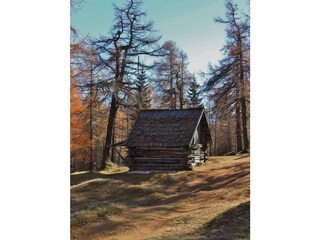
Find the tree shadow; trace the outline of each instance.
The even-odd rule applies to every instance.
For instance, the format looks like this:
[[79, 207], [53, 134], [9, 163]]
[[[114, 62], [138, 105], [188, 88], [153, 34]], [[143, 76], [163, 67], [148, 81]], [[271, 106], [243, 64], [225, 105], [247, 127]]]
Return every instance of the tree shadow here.
[[[181, 183], [178, 189], [180, 191], [196, 192], [208, 190], [207, 191], [215, 190], [226, 187], [235, 182], [238, 180], [240, 180], [246, 176], [250, 174], [250, 167], [248, 166], [237, 166], [235, 167], [231, 167], [229, 168], [233, 168], [234, 173], [230, 174], [230, 172], [218, 177], [213, 176], [205, 178], [202, 182], [193, 186], [189, 186]], [[223, 169], [227, 169], [229, 167], [227, 167]]]
[[[221, 170], [246, 170], [250, 169], [250, 163], [246, 163], [245, 161], [245, 163], [241, 162], [242, 163], [235, 163], [229, 166], [225, 166], [218, 168], [211, 168], [212, 171]], [[234, 159], [232, 160], [236, 160], [238, 159]]]
[[[242, 187], [247, 181], [247, 177], [250, 173], [250, 163], [237, 163], [233, 165], [211, 170], [212, 175], [207, 176], [206, 172], [196, 172], [182, 171], [177, 174], [167, 174], [163, 172], [137, 173], [124, 172], [111, 174], [95, 173], [82, 173], [71, 175], [71, 186], [95, 179], [109, 179], [122, 181], [129, 184], [117, 188], [120, 189], [113, 194], [108, 189], [112, 188], [114, 184], [118, 184], [118, 182], [96, 183], [92, 183], [84, 189], [83, 194], [75, 195], [75, 199], [72, 203], [72, 212], [84, 209], [88, 206], [102, 206], [106, 203], [118, 203], [125, 206], [127, 218], [112, 222], [114, 219], [107, 219], [98, 223], [91, 227], [102, 234], [107, 234], [111, 231], [118, 232], [124, 227], [134, 227], [130, 225], [133, 217], [154, 214], [158, 216], [165, 216], [170, 213], [175, 212], [184, 214], [187, 210], [182, 203], [188, 202], [191, 198], [195, 205], [202, 202], [210, 197], [212, 201], [219, 201], [222, 193], [219, 189]], [[192, 233], [198, 235], [200, 231], [204, 239], [222, 240], [230, 239], [248, 239], [250, 231], [249, 223], [250, 221], [250, 201], [229, 210], [208, 222], [204, 227]], [[198, 177], [202, 181], [197, 181]], [[149, 184], [144, 185], [145, 181]], [[214, 174], [216, 170], [218, 174]], [[160, 198], [156, 197], [160, 194]]]
[[[79, 184], [90, 180], [99, 179], [105, 179], [118, 180], [122, 182], [127, 183], [126, 188], [121, 188], [123, 195], [118, 192], [116, 194], [117, 198], [108, 193], [103, 190], [98, 192], [88, 191], [88, 188], [85, 189], [85, 197], [73, 203], [72, 209], [77, 209], [76, 206], [85, 204], [87, 202], [89, 206], [92, 202], [116, 201], [128, 206], [138, 206], [142, 207], [147, 206], [160, 206], [186, 200], [196, 195], [200, 192], [209, 192], [231, 186], [234, 184], [240, 184], [243, 178], [250, 174], [249, 166], [245, 165], [232, 166], [234, 172], [232, 174], [228, 173], [218, 176], [203, 177], [202, 181], [193, 185], [187, 184], [196, 177], [198, 177], [198, 173], [189, 174], [191, 173], [186, 171], [186, 175], [181, 174], [182, 177], [178, 177], [174, 178], [172, 175], [159, 172], [141, 173], [131, 173], [127, 172], [111, 174], [93, 173], [84, 173], [73, 175], [71, 177], [71, 185]], [[158, 199], [148, 198], [153, 193], [159, 193], [168, 196]], [[139, 186], [145, 182], [150, 181], [154, 183], [154, 188], [146, 188]], [[91, 188], [99, 188], [93, 183], [91, 183]], [[130, 198], [125, 198], [130, 194]]]
[[[141, 184], [146, 181], [147, 181], [155, 175], [160, 174], [167, 173], [171, 173], [173, 172], [169, 172], [163, 171], [165, 172], [157, 171], [152, 171], [148, 173], [137, 173], [126, 171], [126, 172], [106, 174], [98, 172], [87, 172], [75, 174], [71, 175], [70, 180], [70, 182], [71, 186], [79, 184], [88, 181], [96, 179], [109, 179], [120, 180], [128, 183], [133, 185], [137, 185]], [[225, 166], [222, 168], [214, 168], [210, 169], [213, 171], [222, 170], [220, 169], [227, 170], [242, 171], [246, 171], [250, 169], [250, 163], [238, 163], [231, 166]], [[185, 172], [186, 176], [191, 176], [195, 174], [202, 173], [200, 172], [179, 171], [181, 173]], [[213, 182], [207, 182], [211, 184]]]
[[158, 239], [167, 240], [185, 239], [218, 240], [226, 240], [245, 239], [250, 240], [250, 201], [247, 201], [236, 206], [222, 213], [213, 219], [209, 221], [202, 227], [194, 231], [181, 235], [173, 235], [165, 236]]
[[244, 239], [250, 239], [250, 200], [232, 208], [225, 212], [221, 214], [217, 217], [208, 222], [201, 230], [201, 235], [207, 236], [207, 239], [216, 240], [221, 240]]
[[238, 160], [246, 158], [250, 156], [251, 155], [247, 155], [246, 154], [242, 155], [232, 160]]

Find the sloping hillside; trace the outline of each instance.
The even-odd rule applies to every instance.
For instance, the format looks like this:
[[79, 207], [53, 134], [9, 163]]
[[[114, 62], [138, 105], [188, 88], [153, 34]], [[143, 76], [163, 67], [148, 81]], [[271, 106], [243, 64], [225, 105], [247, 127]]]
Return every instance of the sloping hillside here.
[[187, 171], [171, 173], [128, 173], [126, 168], [119, 168], [117, 173], [79, 173], [71, 176], [71, 238], [80, 240], [89, 239], [167, 239], [233, 239], [249, 239], [250, 205], [249, 199], [250, 183], [250, 158], [247, 154], [238, 156], [218, 157], [211, 157], [205, 166], [198, 167], [193, 171]]

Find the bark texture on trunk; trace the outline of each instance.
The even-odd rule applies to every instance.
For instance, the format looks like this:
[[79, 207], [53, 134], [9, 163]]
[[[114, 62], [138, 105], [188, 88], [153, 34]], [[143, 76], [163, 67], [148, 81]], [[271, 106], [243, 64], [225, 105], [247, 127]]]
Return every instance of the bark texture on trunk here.
[[237, 139], [236, 144], [236, 152], [238, 152], [242, 151], [242, 139], [241, 128], [240, 111], [240, 107], [238, 103], [237, 102], [236, 111], [236, 141]]
[[90, 94], [89, 111], [89, 135], [91, 144], [90, 147], [90, 160], [89, 171], [92, 172], [93, 170], [93, 83], [93, 67], [91, 62], [90, 80]]
[[104, 147], [103, 151], [103, 155], [102, 160], [101, 169], [104, 169], [106, 166], [107, 161], [110, 161], [110, 151], [113, 138], [113, 133], [115, 121], [115, 119], [118, 108], [117, 100], [115, 94], [112, 94], [112, 99], [110, 108], [109, 112], [109, 116], [108, 121], [107, 130]]
[[238, 27], [238, 39], [240, 52], [239, 57], [240, 55], [240, 71], [241, 91], [241, 96], [240, 100], [241, 102], [242, 124], [243, 144], [243, 151], [247, 151], [248, 147], [249, 149], [249, 144], [247, 132], [247, 121], [246, 110], [246, 106], [245, 93], [246, 95], [245, 88], [244, 70], [243, 61], [243, 49], [242, 42], [240, 34], [240, 30]]
[[241, 104], [242, 120], [243, 137], [243, 142], [244, 146], [243, 147], [243, 151], [247, 151], [249, 147], [248, 135], [247, 134], [247, 124], [246, 107], [245, 99], [244, 95], [241, 99]]

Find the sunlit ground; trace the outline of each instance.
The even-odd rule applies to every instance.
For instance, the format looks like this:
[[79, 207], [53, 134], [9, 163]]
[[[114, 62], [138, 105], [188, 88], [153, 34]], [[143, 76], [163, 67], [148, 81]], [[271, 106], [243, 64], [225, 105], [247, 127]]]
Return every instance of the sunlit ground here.
[[213, 239], [249, 239], [250, 228], [249, 224], [250, 208], [249, 194], [250, 190], [250, 157], [247, 153], [239, 156], [217, 157], [210, 157], [205, 166], [199, 166], [193, 171], [184, 171], [172, 173], [128, 173], [126, 168], [119, 168], [108, 172], [92, 173], [84, 172], [71, 175], [71, 233], [72, 239]]

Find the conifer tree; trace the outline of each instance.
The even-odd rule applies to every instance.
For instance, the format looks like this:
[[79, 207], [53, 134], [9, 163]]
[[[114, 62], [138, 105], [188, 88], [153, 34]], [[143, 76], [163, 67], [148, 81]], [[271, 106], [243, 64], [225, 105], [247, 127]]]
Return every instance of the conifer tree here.
[[190, 84], [190, 86], [188, 90], [187, 96], [189, 103], [190, 106], [193, 107], [199, 107], [203, 105], [201, 103], [202, 99], [201, 97], [200, 99], [200, 92], [199, 90], [200, 86], [197, 82], [195, 78], [193, 78]]
[[141, 72], [139, 67], [138, 65], [138, 72], [135, 83], [136, 89], [136, 105], [135, 107], [140, 110], [141, 109], [146, 109], [150, 108], [150, 103], [151, 99], [149, 99], [149, 92], [148, 94], [149, 87], [148, 85], [146, 73], [144, 69], [142, 67]]

